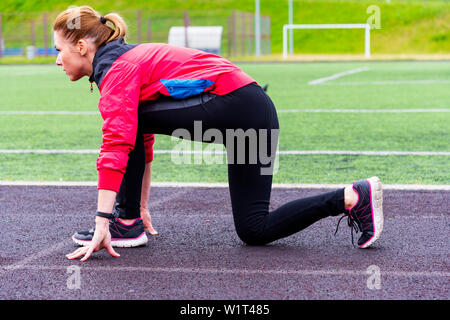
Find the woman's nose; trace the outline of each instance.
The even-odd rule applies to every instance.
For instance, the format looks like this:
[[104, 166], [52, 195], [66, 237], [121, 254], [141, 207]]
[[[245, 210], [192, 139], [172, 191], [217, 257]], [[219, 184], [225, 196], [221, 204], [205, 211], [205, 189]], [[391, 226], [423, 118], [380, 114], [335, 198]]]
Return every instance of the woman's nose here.
[[61, 66], [62, 64], [60, 57], [60, 54], [58, 54], [56, 61], [56, 65]]

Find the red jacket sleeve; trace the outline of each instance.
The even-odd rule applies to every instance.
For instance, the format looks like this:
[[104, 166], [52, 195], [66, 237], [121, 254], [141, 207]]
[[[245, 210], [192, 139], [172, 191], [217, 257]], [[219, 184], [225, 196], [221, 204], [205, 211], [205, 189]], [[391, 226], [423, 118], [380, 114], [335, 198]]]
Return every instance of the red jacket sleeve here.
[[137, 65], [124, 61], [116, 61], [111, 67], [102, 82], [100, 89], [101, 97], [99, 103], [99, 109], [103, 119], [102, 134], [102, 144], [97, 162], [98, 178], [98, 189], [105, 189], [118, 192], [127, 165], [129, 152], [134, 149], [136, 137], [138, 121], [138, 109], [140, 90], [140, 71]]
[[153, 161], [153, 147], [155, 139], [154, 134], [144, 134], [144, 138], [145, 156], [145, 162], [148, 163]]

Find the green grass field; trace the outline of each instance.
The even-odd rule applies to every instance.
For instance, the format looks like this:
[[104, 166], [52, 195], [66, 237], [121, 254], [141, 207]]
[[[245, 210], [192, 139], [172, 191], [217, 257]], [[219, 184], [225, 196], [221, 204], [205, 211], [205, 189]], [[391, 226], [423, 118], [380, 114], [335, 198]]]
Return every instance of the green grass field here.
[[[388, 3], [384, 0], [294, 0], [294, 24], [365, 23], [369, 17], [367, 9], [371, 4], [380, 8], [380, 28], [371, 31], [372, 53], [377, 54], [421, 54], [450, 53], [450, 3], [445, 0], [392, 0]], [[43, 46], [42, 12], [46, 11], [50, 12], [49, 19], [53, 20], [58, 13], [72, 5], [89, 5], [103, 14], [110, 12], [118, 12], [123, 16], [129, 27], [129, 43], [137, 42], [137, 10], [141, 10], [143, 19], [152, 18], [153, 42], [167, 41], [168, 29], [173, 25], [183, 25], [183, 10], [189, 10], [192, 25], [224, 25], [223, 55], [227, 53], [227, 18], [231, 16], [231, 10], [255, 12], [255, 0], [115, 0], [85, 0], [81, 1], [65, 0], [29, 0], [25, 1], [9, 0], [1, 0], [0, 11], [3, 15], [3, 33], [6, 45], [24, 47], [30, 44], [31, 38], [29, 25], [31, 20], [36, 19], [36, 46]], [[360, 30], [294, 30], [295, 53], [344, 53], [363, 54], [364, 31]], [[261, 14], [271, 17], [271, 48], [273, 53], [282, 53], [282, 26], [288, 22], [288, 0], [261, 0]], [[141, 31], [144, 38], [146, 31]]]
[[[269, 92], [279, 112], [280, 132], [279, 151], [391, 151], [414, 152], [447, 152], [443, 155], [346, 155], [342, 154], [298, 155], [280, 154], [279, 169], [274, 178], [275, 183], [346, 183], [371, 175], [378, 175], [385, 184], [449, 184], [450, 176], [450, 62], [360, 62], [351, 63], [240, 64], [241, 68], [262, 84], [269, 83]], [[57, 66], [44, 65], [40, 66], [0, 66], [0, 149], [31, 149], [98, 150], [101, 143], [101, 116], [96, 113], [99, 96], [97, 89], [91, 95], [87, 79], [72, 83]], [[2, 152], [0, 156], [0, 180], [51, 181], [96, 181], [96, 154], [9, 154]], [[170, 154], [156, 154], [153, 166], [153, 181], [212, 182], [227, 182], [227, 169], [225, 164], [178, 165], [173, 162]], [[156, 135], [155, 150], [170, 150], [180, 142], [167, 136]], [[366, 66], [366, 71], [344, 76], [311, 86], [307, 82]], [[29, 114], [30, 111], [89, 111], [95, 113], [81, 115]], [[335, 112], [338, 110], [351, 110], [364, 112]], [[419, 108], [423, 112], [404, 112]], [[12, 114], [21, 110], [25, 114]], [[300, 110], [307, 112], [285, 112]]]

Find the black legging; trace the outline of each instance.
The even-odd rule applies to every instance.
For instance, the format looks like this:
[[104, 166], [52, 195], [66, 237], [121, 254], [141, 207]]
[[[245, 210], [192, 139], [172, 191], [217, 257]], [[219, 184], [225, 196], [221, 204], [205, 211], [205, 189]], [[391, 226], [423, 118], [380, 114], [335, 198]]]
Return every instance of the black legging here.
[[[274, 139], [275, 147], [271, 141], [271, 129], [279, 129], [277, 114], [273, 103], [259, 85], [251, 84], [223, 96], [216, 96], [210, 100], [191, 107], [167, 110], [155, 111], [151, 103], [140, 106], [138, 136], [135, 149], [130, 155], [125, 176], [116, 200], [116, 210], [121, 218], [133, 219], [139, 216], [139, 206], [142, 177], [144, 170], [144, 151], [142, 133], [150, 133], [170, 135], [177, 129], [186, 129], [194, 141], [213, 142], [202, 140], [203, 134], [207, 129], [217, 129], [223, 134], [223, 145], [228, 146], [227, 153], [229, 186], [234, 222], [237, 233], [241, 240], [250, 245], [262, 245], [295, 233], [323, 218], [344, 213], [344, 188], [311, 197], [295, 200], [285, 204], [273, 211], [269, 212], [270, 197], [272, 184], [272, 174], [266, 172], [273, 164], [274, 154], [270, 150], [274, 150], [278, 139]], [[231, 139], [227, 139], [227, 128], [236, 133], [239, 128], [243, 133], [250, 129], [257, 131], [257, 148], [252, 150], [250, 142], [245, 144], [245, 163], [242, 165], [242, 155], [238, 149], [238, 141], [234, 138], [234, 148], [230, 148]], [[266, 148], [262, 153], [271, 156], [269, 164], [266, 158], [257, 158], [257, 163], [251, 162], [251, 155], [260, 151], [259, 146], [260, 140]], [[194, 135], [194, 121], [201, 121], [202, 133], [200, 139]], [[266, 129], [267, 136], [259, 135], [259, 129]]]

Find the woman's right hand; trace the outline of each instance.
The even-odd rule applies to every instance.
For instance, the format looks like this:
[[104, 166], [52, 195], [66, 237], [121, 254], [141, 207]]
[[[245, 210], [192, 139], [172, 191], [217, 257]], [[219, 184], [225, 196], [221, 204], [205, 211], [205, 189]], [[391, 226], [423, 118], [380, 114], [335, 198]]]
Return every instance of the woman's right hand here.
[[140, 210], [140, 214], [143, 221], [145, 227], [151, 235], [159, 235], [159, 233], [153, 228], [152, 223], [151, 214], [150, 216], [149, 209], [147, 208], [141, 208]]
[[109, 231], [109, 220], [105, 218], [101, 217], [96, 217], [96, 225], [94, 235], [92, 240], [89, 246], [85, 246], [78, 249], [71, 253], [65, 256], [70, 260], [76, 259], [82, 256], [84, 257], [79, 260], [84, 262], [91, 256], [93, 252], [99, 251], [105, 248], [109, 254], [114, 257], [121, 257], [113, 248], [111, 244], [111, 235]]

